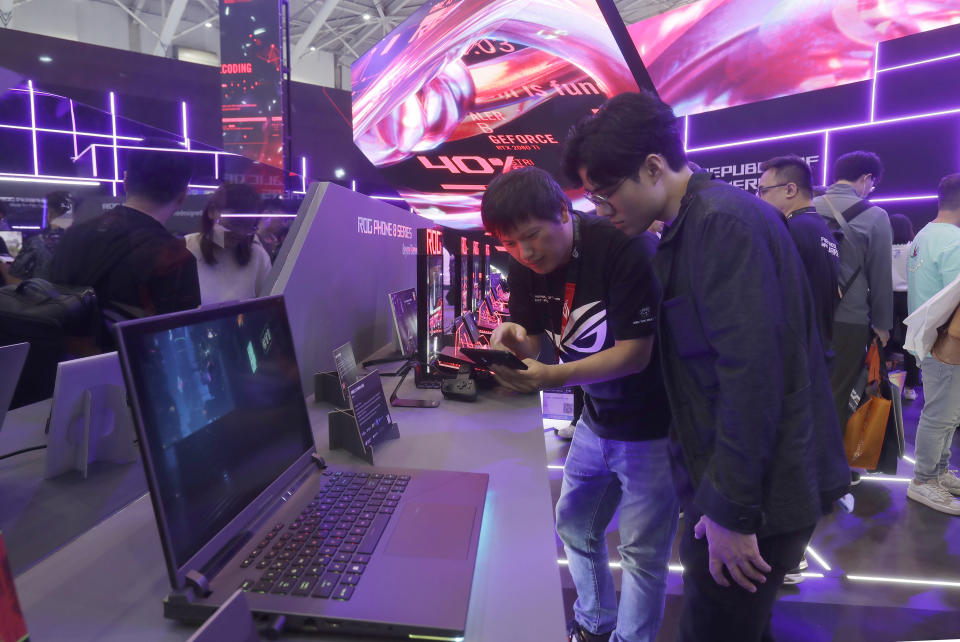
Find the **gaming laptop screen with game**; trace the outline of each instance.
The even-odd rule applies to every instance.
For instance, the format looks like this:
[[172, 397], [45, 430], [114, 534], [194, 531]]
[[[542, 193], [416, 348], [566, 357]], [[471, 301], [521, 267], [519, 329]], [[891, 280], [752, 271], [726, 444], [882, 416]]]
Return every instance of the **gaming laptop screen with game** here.
[[168, 315], [122, 325], [120, 334], [129, 384], [135, 386], [150, 459], [146, 467], [163, 491], [161, 533], [165, 530], [176, 568], [180, 568], [299, 458], [314, 447], [303, 397], [291, 335], [282, 296], [198, 310], [185, 325], [184, 315]]

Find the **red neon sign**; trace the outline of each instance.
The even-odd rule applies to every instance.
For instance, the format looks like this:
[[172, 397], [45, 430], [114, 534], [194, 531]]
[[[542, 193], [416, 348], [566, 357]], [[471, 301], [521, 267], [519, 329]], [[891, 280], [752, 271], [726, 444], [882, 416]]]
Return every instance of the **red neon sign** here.
[[441, 232], [437, 230], [426, 230], [426, 249], [428, 255], [442, 255], [442, 239]]

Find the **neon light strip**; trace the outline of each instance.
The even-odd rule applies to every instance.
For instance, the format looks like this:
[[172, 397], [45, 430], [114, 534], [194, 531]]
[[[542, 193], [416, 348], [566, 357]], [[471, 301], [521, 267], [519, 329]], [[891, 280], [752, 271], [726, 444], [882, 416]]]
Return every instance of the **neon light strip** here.
[[69, 105], [71, 118], [73, 139], [74, 158], [76, 158], [78, 154], [77, 129], [76, 126], [76, 122], [74, 108], [74, 104], [72, 100], [69, 100]]
[[876, 70], [875, 73], [882, 73], [912, 67], [945, 60], [960, 57], [960, 52], [950, 54], [929, 59], [895, 66]]
[[54, 177], [38, 176], [22, 174], [8, 174], [4, 173], [0, 175], [0, 181], [34, 183], [42, 183], [72, 185], [99, 186], [101, 181], [85, 179], [73, 179], [62, 177]]
[[[561, 465], [548, 465], [547, 468], [553, 470], [563, 470], [565, 466]], [[549, 430], [554, 430], [552, 429], [546, 429]]]
[[[38, 132], [71, 135], [77, 134], [89, 137], [105, 138], [112, 139], [111, 134], [99, 134], [99, 133], [64, 130], [52, 128], [35, 127], [6, 124], [0, 123], [0, 129], [8, 129], [28, 131], [34, 130]], [[122, 140], [141, 141], [144, 139], [137, 137], [117, 135], [117, 138]]]
[[184, 101], [181, 102], [181, 108], [182, 128], [184, 143], [187, 151], [191, 150], [191, 143], [188, 130], [187, 107], [187, 103]]
[[829, 130], [824, 133], [824, 143], [822, 165], [823, 170], [822, 173], [822, 184], [827, 185], [829, 150]]
[[301, 178], [301, 190], [305, 193], [307, 189], [307, 159], [305, 155], [301, 157], [301, 171], [302, 169]]
[[770, 136], [712, 145], [686, 150], [691, 153], [721, 149], [732, 147], [749, 145], [810, 135], [841, 131], [865, 127], [885, 125], [904, 121], [915, 120], [948, 115], [960, 114], [960, 108], [915, 115], [892, 118], [878, 121], [836, 126], [812, 130]]
[[214, 179], [220, 179], [219, 166], [219, 152], [215, 152], [214, 163]]
[[409, 639], [422, 640], [427, 640], [447, 642], [463, 642], [465, 638], [461, 637], [454, 637], [456, 638], [434, 636], [413, 634], [408, 634]]
[[441, 189], [454, 190], [477, 191], [483, 191], [486, 189], [486, 185], [468, 184], [441, 184]]
[[878, 203], [883, 202], [899, 202], [908, 201], [931, 200], [935, 200], [939, 197], [936, 195], [920, 195], [916, 196], [885, 197], [873, 198], [869, 201]]
[[912, 478], [880, 475], [861, 475], [861, 481], [882, 482], [911, 482]]
[[109, 92], [109, 99], [112, 127], [113, 145], [113, 158], [114, 180], [111, 186], [113, 196], [117, 196], [117, 183], [119, 180], [118, 153], [117, 129], [116, 122], [116, 109], [114, 92]]
[[832, 571], [831, 567], [812, 547], [808, 545], [806, 551], [816, 560], [819, 565], [827, 571]]
[[683, 143], [684, 149], [686, 152], [687, 148], [689, 139], [689, 121], [690, 119], [688, 114], [684, 118], [684, 126]]
[[[116, 149], [160, 151], [175, 153], [203, 154], [214, 155], [227, 155], [240, 157], [241, 155], [229, 152], [222, 151], [202, 150], [190, 150], [175, 148], [161, 148], [141, 146], [125, 145], [118, 145]], [[113, 147], [110, 145], [97, 143], [93, 143], [87, 148], [102, 147]], [[80, 155], [86, 152], [86, 148]]]
[[870, 121], [871, 123], [875, 122], [876, 92], [878, 75], [879, 51], [879, 41], [875, 44], [874, 67], [874, 72], [872, 80], [870, 110]]
[[914, 459], [913, 459], [908, 456], [904, 455], [902, 458], [911, 464], [915, 464], [916, 463]]
[[296, 218], [297, 214], [269, 213], [252, 213], [248, 214], [222, 214], [220, 218]]
[[853, 575], [845, 575], [846, 579], [853, 581], [871, 582], [880, 583], [892, 583], [931, 586], [940, 586], [956, 588], [960, 588], [960, 582], [956, 581], [915, 579], [913, 578], [902, 578], [875, 576]]
[[11, 230], [41, 230], [42, 226], [18, 225], [11, 225]]
[[218, 189], [221, 185], [211, 185], [193, 184], [189, 184], [188, 187], [198, 189], [205, 189], [214, 190]]
[[356, 191], [356, 180], [352, 180], [351, 183], [351, 187], [352, 191]]
[[42, 213], [41, 226], [43, 228], [47, 227], [48, 223], [48, 205], [46, 197], [43, 201]]
[[32, 80], [28, 80], [29, 100], [31, 123], [31, 128], [34, 175], [39, 176], [39, 169], [38, 150], [36, 126], [35, 100], [33, 83]]
[[376, 195], [369, 195], [371, 198], [379, 200], [390, 201], [406, 201], [406, 199], [402, 197], [396, 197]]

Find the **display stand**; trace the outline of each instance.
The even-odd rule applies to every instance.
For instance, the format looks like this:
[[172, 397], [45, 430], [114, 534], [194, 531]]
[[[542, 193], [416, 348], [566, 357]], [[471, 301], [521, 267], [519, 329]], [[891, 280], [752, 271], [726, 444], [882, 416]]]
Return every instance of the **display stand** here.
[[343, 449], [373, 465], [373, 448], [384, 441], [399, 438], [399, 428], [392, 420], [378, 375], [375, 371], [349, 386], [350, 409], [331, 411], [328, 416], [329, 442], [331, 449]]
[[220, 642], [227, 640], [238, 642], [260, 642], [261, 639], [248, 604], [242, 590], [237, 590], [215, 613], [206, 620], [202, 627], [189, 638], [188, 642]]
[[[351, 409], [330, 411], [328, 417], [330, 449], [342, 449], [364, 460], [373, 465], [373, 444], [368, 447], [364, 446], [359, 427]], [[399, 438], [399, 429], [397, 423], [391, 423], [377, 443], [386, 440]]]
[[319, 372], [314, 375], [315, 385], [315, 402], [327, 402], [339, 408], [345, 409], [349, 407], [349, 401], [344, 398], [339, 377], [337, 371], [330, 371], [326, 372]]

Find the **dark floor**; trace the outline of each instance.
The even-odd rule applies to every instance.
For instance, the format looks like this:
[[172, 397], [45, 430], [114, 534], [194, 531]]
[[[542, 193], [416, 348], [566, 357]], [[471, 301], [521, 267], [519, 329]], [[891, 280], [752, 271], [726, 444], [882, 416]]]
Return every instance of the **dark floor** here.
[[[852, 490], [857, 502], [852, 514], [834, 513], [820, 521], [810, 545], [830, 569], [824, 567], [814, 555], [808, 554], [809, 576], [796, 586], [783, 588], [773, 613], [773, 627], [777, 642], [881, 642], [960, 639], [960, 518], [945, 515], [906, 499], [905, 494], [912, 472], [912, 461], [903, 459], [896, 477], [863, 475], [863, 482]], [[682, 588], [675, 545], [664, 620], [658, 641], [674, 640], [681, 604]], [[559, 495], [563, 462], [569, 445], [549, 431], [545, 433], [554, 503]], [[917, 401], [903, 403], [907, 457], [912, 459], [914, 438], [923, 401], [922, 394]], [[566, 566], [560, 566], [567, 619], [572, 619], [572, 607], [576, 594]], [[606, 533], [612, 560], [617, 561], [616, 517]], [[960, 465], [960, 439], [955, 435], [952, 462]], [[558, 559], [565, 557], [562, 545], [557, 539]], [[620, 570], [613, 568], [614, 579], [619, 588]]]

